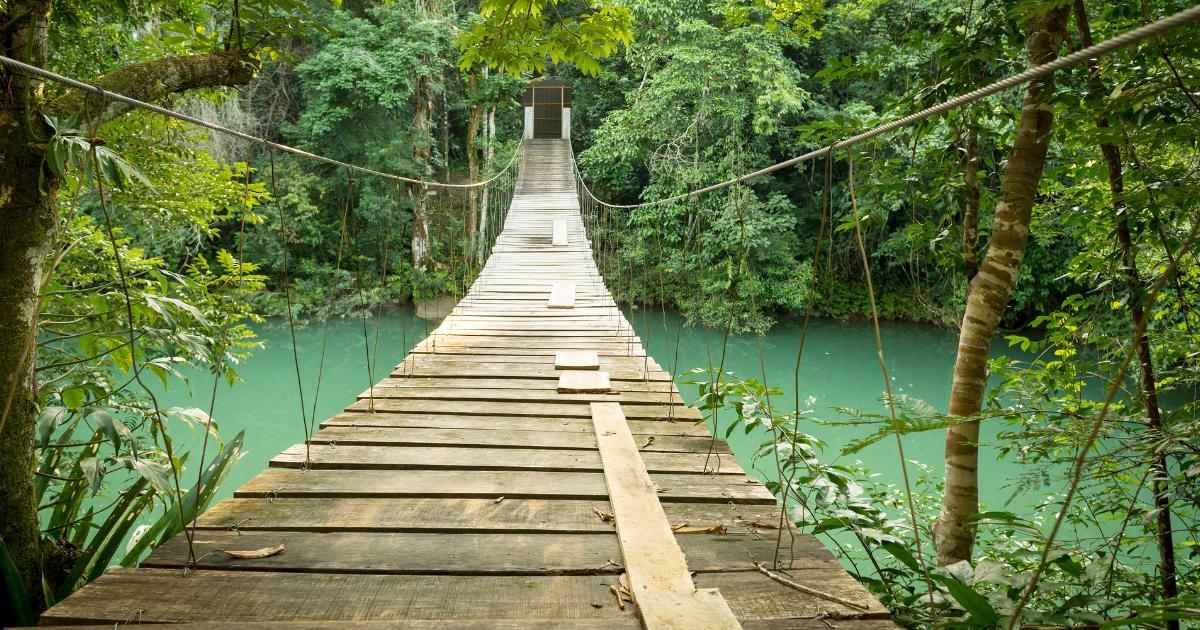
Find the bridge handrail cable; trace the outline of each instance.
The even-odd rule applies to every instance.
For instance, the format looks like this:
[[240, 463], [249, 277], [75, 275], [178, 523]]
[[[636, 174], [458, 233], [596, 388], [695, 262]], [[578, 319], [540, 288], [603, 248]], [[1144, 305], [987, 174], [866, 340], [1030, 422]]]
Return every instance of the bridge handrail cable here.
[[0, 64], [18, 72], [52, 81], [94, 94], [108, 100], [122, 102], [137, 108], [156, 113], [255, 143], [280, 151], [346, 168], [360, 173], [432, 188], [467, 189], [482, 187], [496, 180], [507, 171], [521, 153], [520, 146], [514, 152], [507, 164], [489, 179], [465, 184], [454, 184], [416, 179], [359, 166], [317, 154], [226, 127], [222, 125], [146, 102], [25, 63], [0, 54]]
[[676, 202], [725, 188], [811, 160], [877, 137], [900, 128], [909, 126], [950, 110], [958, 108], [999, 92], [1042, 78], [1059, 70], [1075, 66], [1185, 25], [1200, 19], [1200, 3], [1172, 15], [1128, 31], [1102, 42], [1002, 79], [988, 85], [826, 146], [755, 171], [715, 184], [666, 198], [633, 204], [613, 204], [597, 199], [586, 185], [572, 155], [572, 162], [583, 189], [592, 200], [610, 209], [633, 209]]

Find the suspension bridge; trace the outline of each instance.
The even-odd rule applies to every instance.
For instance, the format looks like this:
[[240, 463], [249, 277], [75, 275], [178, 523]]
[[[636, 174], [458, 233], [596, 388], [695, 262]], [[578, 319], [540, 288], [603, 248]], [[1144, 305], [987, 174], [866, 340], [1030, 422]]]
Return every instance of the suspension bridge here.
[[771, 493], [738, 466], [728, 448], [705, 429], [698, 410], [685, 405], [668, 374], [645, 351], [599, 275], [583, 219], [568, 140], [526, 140], [512, 206], [481, 275], [451, 314], [390, 373], [311, 436], [272, 459], [270, 466], [200, 517], [192, 540], [195, 562], [191, 569], [185, 533], [158, 547], [137, 569], [113, 569], [42, 615], [42, 625], [172, 622], [223, 628], [245, 623], [280, 622], [267, 627], [325, 627], [342, 621], [410, 628], [671, 628], [804, 627], [875, 628], [892, 626], [885, 611], [816, 538], [790, 531]]
[[[192, 527], [156, 548], [139, 568], [114, 568], [50, 608], [39, 618], [42, 626], [107, 627], [129, 623], [173, 623], [195, 628], [826, 628], [894, 628], [884, 610], [816, 538], [798, 533], [764, 486], [745, 472], [677, 392], [672, 375], [649, 357], [598, 270], [597, 213], [686, 200], [816, 159], [1155, 36], [1200, 18], [1198, 5], [792, 159], [700, 189], [634, 205], [597, 204], [574, 171], [569, 139], [528, 139], [523, 146], [514, 194], [494, 244], [485, 225], [490, 254], [475, 283], [447, 317], [387, 376], [310, 434], [271, 460], [269, 467], [199, 517]], [[286, 152], [409, 185], [472, 188], [487, 182], [462, 185], [425, 182], [339, 162], [98, 88], [1, 56], [8, 68]], [[569, 130], [569, 110], [556, 119], [538, 116], [536, 96], [527, 103], [526, 125], [536, 128]], [[560, 85], [558, 107], [569, 104]]]

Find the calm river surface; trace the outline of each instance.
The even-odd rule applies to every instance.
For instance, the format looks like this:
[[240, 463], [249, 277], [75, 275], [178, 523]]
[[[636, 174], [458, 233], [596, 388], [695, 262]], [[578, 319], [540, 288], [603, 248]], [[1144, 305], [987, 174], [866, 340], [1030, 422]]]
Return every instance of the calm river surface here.
[[[265, 467], [272, 456], [304, 439], [289, 329], [277, 319], [258, 331], [265, 346], [238, 368], [244, 382], [231, 387], [220, 386], [214, 415], [225, 440], [245, 429], [245, 457], [235, 467], [217, 497], [224, 498]], [[817, 320], [811, 323], [800, 375], [801, 399], [810, 399], [816, 418], [846, 419], [833, 409], [843, 407], [885, 414], [879, 398], [884, 387], [869, 323]], [[914, 324], [885, 323], [881, 331], [894, 392], [919, 398], [942, 410], [947, 405], [956, 339], [953, 332]], [[338, 412], [368, 386], [362, 325], [360, 320], [332, 320], [329, 325], [325, 365], [315, 413], [318, 422]], [[799, 321], [778, 323], [761, 342], [769, 384], [783, 388], [785, 396], [774, 403], [784, 410], [793, 409], [793, 374], [800, 331]], [[402, 359], [407, 348], [425, 335], [429, 325], [407, 309], [384, 316], [375, 380], [379, 380]], [[668, 312], [665, 330], [661, 313], [655, 311], [649, 318], [638, 312], [630, 318], [656, 361], [668, 370], [675, 361], [676, 317]], [[708, 348], [712, 348], [714, 366], [720, 360], [721, 332], [687, 327], [681, 329], [677, 373], [709, 365]], [[999, 510], [1012, 493], [1008, 480], [1016, 479], [1017, 464], [997, 460], [997, 452], [985, 445], [981, 457], [984, 478], [994, 482], [984, 484], [982, 500]], [[324, 333], [322, 324], [297, 329], [297, 347], [307, 404], [311, 410]], [[761, 378], [759, 342], [753, 334], [729, 337], [725, 369], [743, 377]], [[889, 438], [853, 455], [886, 482], [899, 484], [899, 463], [894, 439]], [[933, 431], [904, 437], [907, 459], [926, 463], [940, 477], [944, 432]], [[175, 382], [164, 397], [163, 404], [208, 408], [212, 375], [194, 373], [189, 387]], [[822, 459], [829, 463], [838, 458], [841, 445], [872, 430], [864, 427], [833, 427], [810, 423], [806, 429], [830, 444]], [[762, 436], [736, 430], [729, 440], [739, 462], [748, 469]], [[696, 386], [680, 385], [686, 400], [695, 400]], [[186, 430], [175, 429], [179, 442], [192, 442]], [[985, 433], [992, 436], [1000, 427], [994, 423]], [[1001, 342], [993, 350], [1009, 352]], [[765, 478], [766, 461], [757, 475]], [[732, 410], [721, 417], [732, 418]]]

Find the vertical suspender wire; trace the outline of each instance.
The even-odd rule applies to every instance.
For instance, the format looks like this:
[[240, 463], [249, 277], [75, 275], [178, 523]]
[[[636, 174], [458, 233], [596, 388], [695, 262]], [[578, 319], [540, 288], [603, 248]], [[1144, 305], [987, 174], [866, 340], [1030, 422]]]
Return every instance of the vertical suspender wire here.
[[[112, 249], [124, 300], [125, 309], [128, 320], [128, 344], [130, 356], [130, 370], [133, 374], [134, 379], [150, 399], [154, 413], [154, 423], [163, 440], [165, 450], [171, 471], [180, 526], [187, 542], [188, 566], [195, 563], [195, 554], [192, 536], [188, 529], [179, 477], [179, 472], [174, 454], [172, 440], [167, 432], [158, 401], [152, 390], [142, 381], [140, 374], [141, 368], [138, 364], [134, 316], [127, 277], [109, 211], [96, 150], [97, 144], [94, 137], [89, 144], [93, 174], [97, 191], [99, 205], [102, 211], [108, 238]], [[197, 506], [199, 498], [197, 494]]]
[[[348, 215], [353, 192], [353, 172], [347, 169], [347, 189], [341, 215], [338, 246], [335, 262], [335, 267], [323, 327], [321, 351], [319, 357], [318, 371], [312, 403], [312, 410], [308, 420], [308, 436], [312, 434], [314, 429], [320, 390], [324, 370], [331, 315], [340, 280], [342, 263], [346, 238]], [[311, 462], [308, 456], [308, 450], [306, 446], [306, 459], [301, 469], [307, 470]]]
[[270, 163], [270, 175], [271, 197], [278, 211], [279, 217], [279, 236], [282, 253], [282, 283], [287, 311], [287, 317], [291, 341], [293, 362], [299, 396], [302, 425], [305, 436], [305, 462], [310, 461], [309, 444], [309, 423], [307, 417], [307, 410], [304, 398], [303, 382], [299, 357], [293, 303], [290, 292], [289, 263], [289, 253], [287, 241], [286, 215], [277, 193], [276, 185], [275, 150], [271, 148], [268, 152]]
[[[402, 366], [402, 374], [407, 377], [412, 373], [415, 357], [412, 352], [413, 348], [409, 347], [408, 341], [410, 329], [413, 325], [417, 309], [414, 299], [412, 312], [411, 312], [406, 323], [402, 316], [401, 325], [401, 345], [404, 355]], [[405, 197], [403, 193], [403, 186], [400, 182], [396, 182], [396, 205], [400, 206], [402, 201]]]
[[883, 348], [872, 277], [863, 237], [854, 184], [854, 163], [852, 151], [847, 150], [848, 171], [847, 180], [857, 243], [868, 289], [877, 354], [883, 378], [888, 409], [896, 438], [897, 448], [905, 491], [906, 502], [913, 531], [917, 559], [922, 568], [927, 586], [933, 625], [936, 629], [938, 620], [935, 604], [935, 589], [921, 545], [921, 539], [902, 438]]
[[355, 281], [361, 311], [362, 329], [368, 385], [368, 407], [369, 413], [375, 413], [375, 385], [373, 359], [369, 331], [370, 307], [367, 302], [363, 284], [362, 252], [358, 222], [358, 212], [353, 212], [350, 217], [350, 222], [353, 245], [353, 255], [355, 260], [356, 276]]
[[[208, 410], [208, 423], [211, 423], [214, 416], [220, 378], [222, 374], [223, 358], [225, 351], [224, 345], [230, 322], [229, 318], [225, 318], [222, 323], [218, 348], [213, 354], [214, 372], [214, 380], [210, 395], [210, 400]], [[237, 274], [239, 288], [244, 280], [243, 268], [245, 229], [245, 211], [244, 209], [239, 223], [237, 260], [238, 264]], [[197, 493], [201, 492], [201, 486], [207, 459], [207, 451], [211, 431], [210, 426], [206, 424], [201, 447], [196, 484]], [[246, 170], [243, 180], [243, 190], [247, 200], [249, 199], [249, 183], [250, 175], [249, 160], [246, 161]], [[196, 524], [199, 514], [199, 502], [190, 522], [192, 531], [191, 536], [194, 541]]]
[[[795, 454], [800, 425], [800, 369], [814, 304], [814, 293], [816, 285], [824, 235], [830, 221], [832, 173], [832, 152], [826, 156], [824, 172], [824, 183], [820, 224], [814, 251], [805, 303], [804, 313], [797, 351], [796, 361], [793, 375], [794, 405], [791, 447], [791, 454]], [[786, 523], [788, 502], [798, 469], [793, 463], [786, 480], [780, 479], [784, 486], [776, 548], [781, 547], [782, 535], [785, 526], [790, 536], [789, 549], [790, 558], [794, 559], [795, 551], [795, 530]]]
[[[382, 330], [382, 315], [384, 300], [387, 295], [389, 262], [391, 253], [390, 249], [392, 232], [394, 228], [394, 220], [396, 207], [393, 203], [389, 208], [386, 220], [386, 227], [384, 231], [384, 240], [383, 244], [379, 291], [376, 307], [374, 348], [372, 352], [371, 374], [377, 373], [377, 364], [380, 353], [379, 349]], [[374, 413], [373, 396], [371, 412]], [[374, 386], [373, 376], [369, 376]]]

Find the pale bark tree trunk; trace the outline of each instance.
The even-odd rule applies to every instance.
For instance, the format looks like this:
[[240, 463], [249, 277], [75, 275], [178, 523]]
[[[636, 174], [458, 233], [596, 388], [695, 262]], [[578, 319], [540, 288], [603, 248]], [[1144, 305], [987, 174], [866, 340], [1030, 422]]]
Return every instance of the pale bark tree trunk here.
[[[470, 182], [476, 182], [480, 180], [479, 159], [477, 145], [477, 137], [480, 125], [484, 112], [484, 103], [478, 100], [472, 103], [466, 138], [466, 149], [468, 161]], [[469, 236], [468, 251], [474, 251], [478, 240], [477, 235], [479, 228], [479, 189], [473, 186], [469, 191], [469, 204], [467, 222], [467, 232]], [[469, 79], [469, 86], [472, 96], [478, 91], [478, 78], [473, 72]]]
[[[491, 188], [489, 184], [482, 187], [480, 206], [480, 218], [477, 242], [481, 244], [477, 251], [477, 262], [481, 267], [484, 262], [484, 252], [487, 244], [485, 243], [489, 209], [489, 201], [491, 194]], [[495, 106], [487, 109], [484, 125], [485, 129], [484, 171], [490, 173], [494, 157], [495, 127]], [[485, 67], [483, 76], [487, 77], [487, 68]]]
[[[433, 141], [431, 117], [434, 103], [434, 94], [428, 77], [417, 78], [414, 97], [413, 123], [415, 131], [414, 138], [414, 161], [420, 167], [419, 178], [427, 177], [431, 171], [430, 166], [431, 146]], [[425, 269], [429, 263], [430, 241], [430, 223], [427, 192], [424, 186], [412, 183], [409, 188], [413, 203], [413, 231], [411, 248], [413, 265], [419, 269]]]
[[[1051, 78], [1027, 86], [1014, 143], [1007, 160], [1000, 197], [995, 210], [995, 223], [983, 262], [971, 283], [960, 333], [948, 413], [959, 416], [970, 416], [980, 412], [986, 387], [988, 352], [1017, 281], [1028, 241], [1031, 213], [1044, 166], [1053, 118]], [[934, 532], [938, 564], [943, 566], [970, 559], [976, 532], [974, 519], [978, 511], [978, 455], [979, 423], [976, 419], [947, 429], [945, 452], [945, 485], [941, 510]], [[1032, 67], [1054, 60], [1064, 37], [1069, 6], [1048, 3], [1026, 22], [1028, 65]]]
[[[1142, 283], [1136, 257], [1136, 252], [1129, 223], [1129, 210], [1124, 199], [1123, 167], [1120, 149], [1116, 145], [1101, 142], [1100, 149], [1105, 160], [1113, 207], [1116, 218], [1116, 237], [1122, 256], [1122, 270], [1125, 277], [1133, 331], [1144, 331], [1134, 339], [1140, 372], [1139, 383], [1146, 412], [1150, 444], [1158, 443], [1162, 437], [1163, 421], [1157, 393], [1157, 380], [1148, 335], [1144, 332], [1148, 329], [1147, 314], [1141, 303]], [[1169, 599], [1178, 596], [1177, 573], [1173, 538], [1167, 462], [1164, 453], [1154, 452], [1151, 456], [1150, 470], [1152, 480], [1153, 500], [1156, 512], [1155, 524], [1156, 538], [1159, 554], [1159, 570], [1163, 599]], [[1073, 7], [1082, 47], [1090, 47], [1093, 43], [1084, 0], [1074, 0]], [[1103, 94], [1108, 93], [1100, 76], [1099, 65], [1093, 59], [1089, 65], [1088, 84], [1089, 92]], [[1111, 127], [1106, 116], [1100, 116], [1095, 125], [1102, 130]], [[1180, 626], [1178, 619], [1166, 621], [1168, 630], [1178, 630]]]
[[[443, 164], [443, 182], [449, 183], [451, 175], [450, 148], [450, 128], [448, 106], [448, 96], [445, 88], [441, 91], [440, 110], [440, 122], [441, 156]], [[442, 75], [442, 86], [449, 86], [445, 69]]]
[[[44, 609], [42, 580], [43, 554], [33, 487], [33, 472], [36, 468], [34, 429], [39, 406], [35, 376], [36, 347], [31, 343], [37, 322], [38, 302], [47, 255], [53, 247], [58, 220], [55, 204], [59, 183], [43, 165], [42, 148], [52, 134], [41, 118], [43, 112], [60, 115], [82, 113], [84, 122], [100, 123], [129, 111], [128, 106], [102, 102], [90, 95], [74, 92], [47, 104], [41, 83], [0, 68], [0, 167], [0, 344], [0, 534], [20, 573], [35, 612]], [[143, 100], [153, 100], [188, 89], [247, 83], [256, 73], [245, 50], [168, 58], [126, 67], [93, 81], [100, 86]], [[3, 16], [15, 18], [0, 36], [0, 53], [42, 68], [48, 59], [52, 2], [48, 0], [12, 0]], [[0, 626], [11, 625], [14, 612], [6, 608], [0, 611]]]

